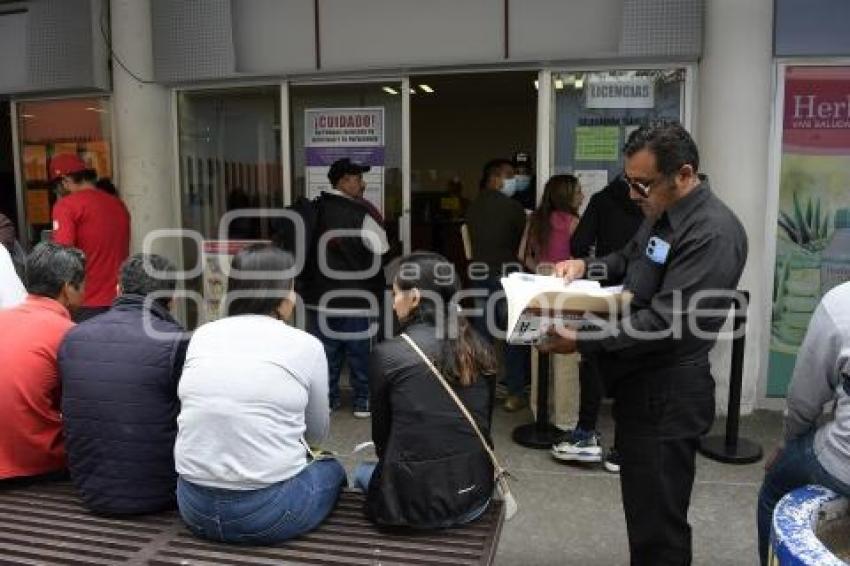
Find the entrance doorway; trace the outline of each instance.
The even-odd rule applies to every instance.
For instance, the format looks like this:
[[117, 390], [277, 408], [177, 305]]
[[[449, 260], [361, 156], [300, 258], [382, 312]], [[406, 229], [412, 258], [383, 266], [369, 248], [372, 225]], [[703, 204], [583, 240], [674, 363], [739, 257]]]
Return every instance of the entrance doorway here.
[[461, 232], [468, 206], [478, 194], [480, 177], [485, 163], [494, 158], [512, 159], [515, 153], [524, 153], [532, 159], [536, 146], [537, 124], [537, 72], [488, 73], [420, 76], [410, 78], [411, 136], [411, 249], [436, 251], [451, 260], [463, 274], [467, 271]]

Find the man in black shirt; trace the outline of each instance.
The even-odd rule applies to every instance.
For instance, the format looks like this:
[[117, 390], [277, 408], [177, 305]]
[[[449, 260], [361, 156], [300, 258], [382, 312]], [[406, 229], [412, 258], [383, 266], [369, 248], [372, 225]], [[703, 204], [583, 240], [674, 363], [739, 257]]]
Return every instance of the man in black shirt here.
[[695, 472], [695, 454], [699, 437], [708, 431], [714, 418], [714, 381], [711, 375], [708, 355], [724, 322], [747, 257], [747, 238], [739, 219], [711, 191], [706, 177], [698, 175], [699, 158], [697, 148], [687, 131], [676, 123], [642, 128], [630, 139], [625, 149], [625, 173], [633, 198], [648, 218], [625, 248], [594, 261], [570, 260], [559, 264], [555, 269], [569, 281], [588, 275], [622, 283], [633, 295], [630, 312], [605, 332], [553, 328], [543, 350], [564, 353], [579, 351], [584, 356], [595, 356], [615, 400], [616, 442], [621, 458], [621, 486], [633, 565], [685, 565], [691, 563], [691, 529], [686, 519]]

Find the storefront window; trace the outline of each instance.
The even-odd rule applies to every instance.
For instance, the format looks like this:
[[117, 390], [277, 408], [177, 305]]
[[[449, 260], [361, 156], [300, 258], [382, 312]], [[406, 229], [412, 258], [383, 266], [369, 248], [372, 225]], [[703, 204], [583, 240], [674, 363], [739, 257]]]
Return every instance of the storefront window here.
[[781, 122], [781, 152], [774, 157], [779, 165], [779, 187], [772, 317], [767, 390], [767, 396], [784, 398], [794, 370], [798, 354], [813, 314], [823, 296], [836, 286], [850, 280], [850, 135], [850, 113], [847, 103], [850, 92], [850, 66], [793, 66], [784, 67], [784, 99], [774, 112]]
[[[245, 208], [273, 208], [283, 206], [283, 192], [280, 161], [280, 144], [279, 87], [261, 87], [242, 89], [181, 92], [178, 97], [181, 192], [183, 227], [197, 230], [206, 238], [218, 237], [220, 220], [226, 212]], [[231, 238], [250, 239], [268, 236], [267, 229], [259, 219], [245, 219], [234, 222], [228, 229]]]
[[200, 233], [204, 249], [199, 249], [197, 240], [184, 238], [184, 265], [189, 269], [200, 261], [204, 267], [203, 275], [199, 279], [184, 282], [187, 290], [202, 293], [203, 305], [187, 300], [187, 323], [192, 326], [221, 316], [221, 303], [225, 290], [228, 265], [233, 255], [250, 242], [271, 240], [271, 220], [251, 213], [233, 218], [223, 227], [222, 221], [227, 213], [247, 209], [280, 209], [283, 205], [283, 188], [280, 158], [280, 95], [278, 86], [183, 92], [178, 94], [180, 186], [182, 228]]
[[555, 94], [555, 108], [554, 173], [571, 173], [580, 178], [584, 192], [587, 197], [603, 188], [622, 171], [622, 148], [629, 135], [640, 126], [658, 120], [682, 120], [685, 76], [685, 69], [666, 69], [662, 70], [616, 70], [600, 72], [578, 72], [554, 74], [552, 87]]
[[48, 164], [52, 156], [64, 153], [72, 153], [80, 155], [90, 168], [94, 169], [100, 178], [112, 178], [112, 169], [110, 107], [108, 98], [74, 98], [70, 99], [21, 102], [17, 104], [20, 151], [26, 225], [24, 229], [30, 243], [35, 243], [43, 237], [42, 232], [51, 229], [51, 211], [57, 197], [48, 175]]

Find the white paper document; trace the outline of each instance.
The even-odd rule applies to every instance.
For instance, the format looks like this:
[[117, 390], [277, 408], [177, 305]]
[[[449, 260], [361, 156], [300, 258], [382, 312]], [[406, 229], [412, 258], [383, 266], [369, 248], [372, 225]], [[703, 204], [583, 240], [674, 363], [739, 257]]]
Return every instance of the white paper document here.
[[617, 317], [632, 296], [621, 287], [602, 287], [598, 281], [578, 280], [566, 284], [562, 278], [522, 273], [514, 273], [500, 280], [506, 293], [508, 306], [507, 341], [513, 344], [536, 344], [541, 341], [543, 334], [553, 325], [568, 325], [577, 327], [585, 320], [592, 316], [601, 317], [607, 320]]

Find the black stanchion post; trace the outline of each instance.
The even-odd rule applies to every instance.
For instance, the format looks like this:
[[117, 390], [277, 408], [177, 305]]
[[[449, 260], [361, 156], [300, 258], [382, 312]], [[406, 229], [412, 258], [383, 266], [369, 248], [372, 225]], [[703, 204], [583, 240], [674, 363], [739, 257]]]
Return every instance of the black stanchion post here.
[[724, 463], [737, 464], [747, 464], [757, 462], [762, 456], [762, 446], [745, 438], [739, 438], [740, 409], [743, 374], [743, 366], [745, 346], [745, 335], [747, 312], [749, 301], [749, 291], [739, 291], [734, 300], [734, 335], [730, 371], [730, 381], [725, 436], [709, 436], [701, 439], [699, 450], [704, 456]]
[[512, 435], [515, 442], [526, 447], [538, 449], [549, 449], [557, 439], [563, 433], [549, 422], [549, 389], [550, 367], [550, 355], [538, 351], [538, 376], [537, 399], [537, 417], [535, 422], [515, 428]]

